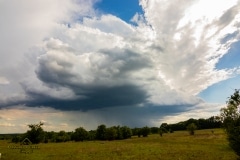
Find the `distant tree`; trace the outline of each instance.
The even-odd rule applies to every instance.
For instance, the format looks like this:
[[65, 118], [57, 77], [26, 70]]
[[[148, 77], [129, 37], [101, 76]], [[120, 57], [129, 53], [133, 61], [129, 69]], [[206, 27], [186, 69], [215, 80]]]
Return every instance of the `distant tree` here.
[[131, 129], [132, 131], [132, 135], [134, 136], [138, 136], [138, 135], [140, 128], [133, 128]]
[[115, 127], [117, 134], [117, 138], [115, 139], [121, 140], [125, 138], [123, 138], [122, 127], [118, 126], [115, 126]]
[[187, 126], [187, 130], [188, 130], [190, 135], [194, 135], [195, 133], [196, 128], [197, 130], [197, 126], [193, 123], [192, 123]]
[[220, 111], [222, 113], [220, 114], [223, 122], [223, 127], [225, 128], [230, 147], [234, 150], [237, 155], [240, 156], [240, 116], [240, 97], [239, 90], [235, 90], [235, 92], [230, 96], [228, 102], [227, 100], [227, 105], [224, 109], [223, 107]]
[[159, 129], [159, 134], [162, 138], [163, 133], [162, 129]]
[[138, 137], [141, 137], [142, 135], [143, 129], [141, 129], [143, 128], [139, 129], [137, 133]]
[[185, 120], [185, 125], [188, 126], [188, 125], [193, 123], [194, 124], [195, 124], [197, 128], [199, 126], [198, 121], [199, 120], [191, 118], [189, 119], [186, 121]]
[[51, 142], [56, 142], [57, 137], [57, 133], [53, 131], [49, 131], [51, 132], [45, 132], [45, 137], [44, 142], [46, 143], [50, 141]]
[[99, 126], [98, 127], [96, 133], [96, 139], [101, 140], [106, 140], [106, 131], [107, 129], [105, 125], [103, 124]]
[[89, 133], [82, 127], [78, 127], [80, 128], [76, 128], [74, 133], [72, 135], [72, 140], [77, 141], [83, 141], [88, 139]]
[[147, 127], [143, 127], [141, 130], [141, 133], [143, 137], [147, 137], [150, 133], [150, 131], [151, 131], [149, 127], [145, 126]]
[[131, 138], [132, 134], [132, 130], [128, 127], [126, 126], [124, 126], [120, 128], [121, 130], [122, 135], [123, 139], [126, 139]]
[[169, 129], [169, 125], [167, 123], [163, 123], [161, 124], [159, 129], [164, 133], [168, 133]]
[[154, 134], [158, 134], [159, 132], [159, 128], [157, 127], [151, 127], [151, 133]]
[[88, 140], [95, 140], [96, 138], [96, 130], [92, 130], [88, 132]]
[[27, 131], [26, 136], [33, 144], [36, 144], [42, 142], [44, 139], [45, 133], [42, 127], [44, 124], [43, 122], [39, 122], [39, 124], [31, 124], [27, 126], [31, 129]]
[[22, 138], [23, 135], [21, 134], [15, 134], [17, 135], [11, 134], [4, 134], [6, 135], [1, 135], [0, 138], [2, 140], [12, 140], [14, 137], [19, 136]]
[[195, 119], [191, 118], [185, 121], [180, 122], [173, 124], [168, 124], [168, 126], [166, 126], [166, 123], [163, 123], [163, 127], [161, 124], [160, 128], [167, 128], [167, 131], [171, 132], [181, 130], [185, 130], [189, 124], [194, 123], [197, 127], [199, 129], [207, 129], [220, 128], [222, 126], [222, 122], [219, 116], [213, 116], [207, 119], [205, 119], [201, 118], [197, 120], [198, 119]]
[[70, 135], [66, 132], [62, 130], [63, 131], [59, 131], [61, 132], [57, 133], [56, 139], [56, 142], [66, 142], [70, 140], [71, 139]]
[[117, 131], [115, 127], [111, 127], [106, 129], [105, 138], [108, 140], [115, 140], [117, 137]]
[[14, 143], [17, 143], [21, 141], [21, 136], [17, 135], [19, 136], [14, 136], [12, 139], [13, 144]]
[[195, 123], [190, 121], [194, 120], [192, 118], [185, 121], [182, 121], [175, 124], [169, 124], [169, 127], [175, 131], [180, 130], [186, 130], [187, 125], [191, 123]]
[[212, 127], [209, 126], [208, 120], [201, 118], [199, 119], [198, 120], [198, 129], [202, 129], [207, 128], [207, 129]]

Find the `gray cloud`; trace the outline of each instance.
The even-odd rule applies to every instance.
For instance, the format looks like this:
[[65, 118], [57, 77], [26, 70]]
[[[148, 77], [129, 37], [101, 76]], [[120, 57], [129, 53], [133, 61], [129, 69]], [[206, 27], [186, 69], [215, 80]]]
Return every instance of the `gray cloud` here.
[[234, 40], [232, 39], [237, 38], [235, 37], [239, 35], [239, 31], [234, 31], [236, 32], [226, 34], [221, 40], [221, 43], [224, 44], [228, 42], [229, 41]]
[[134, 105], [138, 104], [145, 103], [147, 99], [147, 96], [145, 92], [139, 87], [132, 85], [127, 85], [125, 86], [112, 87], [92, 88], [86, 88], [83, 90], [82, 88], [76, 89], [74, 91], [76, 95], [80, 94], [80, 98], [70, 99], [60, 99], [52, 97], [48, 97], [45, 93], [27, 92], [27, 94], [32, 98], [29, 100], [24, 102], [26, 106], [32, 107], [45, 106], [49, 106], [59, 110], [78, 110], [87, 111], [89, 110], [102, 108], [119, 106]]
[[[20, 97], [24, 94], [24, 90], [21, 87], [20, 83], [26, 80], [31, 81], [35, 81], [34, 71], [36, 63], [37, 56], [32, 49], [32, 47], [38, 48], [37, 46], [42, 43], [43, 39], [47, 38], [54, 30], [66, 22], [70, 23], [75, 20], [75, 16], [94, 15], [94, 11], [92, 7], [94, 1], [90, 0], [89, 1], [81, 0], [74, 1], [70, 0], [62, 0], [61, 2], [54, 0], [49, 1], [47, 0], [25, 1], [11, 0], [13, 1], [1, 1], [0, 10], [0, 22], [1, 26], [0, 33], [1, 34], [0, 41], [1, 46], [0, 49], [0, 61], [1, 65], [0, 72], [0, 84], [4, 83], [4, 86], [0, 85], [0, 98], [5, 103], [8, 98], [12, 103], [11, 97]], [[76, 5], [78, 1], [82, 5]]]
[[218, 25], [222, 26], [220, 27], [225, 27], [225, 26], [230, 24], [234, 19], [237, 14], [238, 14], [239, 10], [239, 6], [240, 2], [238, 0], [237, 4], [230, 8], [226, 11], [225, 12], [219, 19]]
[[[101, 50], [99, 52], [83, 53], [79, 53], [76, 51], [72, 51], [68, 44], [64, 44], [60, 41], [51, 39], [47, 46], [46, 54], [41, 55], [38, 60], [38, 67], [36, 71], [38, 78], [47, 84], [59, 85], [68, 86], [78, 86], [82, 87], [90, 85], [94, 86], [103, 85], [107, 86], [132, 83], [130, 74], [138, 71], [144, 69], [152, 67], [152, 63], [149, 57], [140, 54], [132, 50], [117, 48]], [[57, 43], [50, 47], [53, 43]]]
[[[214, 70], [215, 65], [220, 56], [215, 55], [209, 51], [216, 49], [208, 46], [211, 40], [202, 38], [199, 44], [195, 44], [196, 36], [196, 28], [188, 23], [179, 28], [179, 25], [186, 9], [192, 5], [192, 3], [182, 3], [177, 10], [171, 10], [178, 4], [169, 2], [161, 9], [157, 8], [159, 2], [155, 1], [141, 1], [144, 11], [146, 20], [137, 26], [132, 26], [112, 15], [104, 15], [98, 18], [94, 17], [83, 18], [82, 23], [74, 23], [70, 26], [66, 25], [59, 25], [54, 31], [44, 42], [40, 47], [32, 51], [36, 57], [35, 71], [36, 77], [27, 81], [21, 82], [23, 91], [26, 95], [24, 99], [27, 105], [32, 106], [36, 106], [40, 105], [63, 109], [69, 103], [69, 107], [65, 109], [84, 109], [132, 105], [148, 102], [159, 105], [166, 104], [170, 105], [187, 104], [194, 104], [199, 100], [191, 95], [198, 93], [212, 84], [225, 79], [231, 74], [231, 71], [225, 70]], [[237, 9], [233, 7], [222, 15], [222, 17], [230, 17], [232, 22], [234, 19], [233, 13]], [[203, 25], [203, 29], [214, 24], [213, 23]], [[225, 18], [220, 18], [218, 22], [222, 24]], [[121, 93], [128, 95], [124, 101]], [[104, 98], [103, 94], [112, 97], [108, 99]], [[161, 24], [158, 20], [159, 16], [163, 18]], [[119, 95], [117, 95], [116, 89], [119, 89]], [[131, 95], [136, 95], [138, 99]], [[112, 90], [113, 94], [109, 94]], [[97, 104], [93, 104], [96, 100]], [[207, 59], [204, 57], [211, 57]]]
[[[203, 1], [173, 1], [149, 0], [140, 0], [144, 13], [135, 17], [137, 25], [133, 26], [113, 15], [104, 15], [98, 16], [92, 8], [94, 1], [72, 1], [64, 0], [57, 8], [59, 2], [53, 0], [51, 4], [47, 1], [39, 1], [32, 3], [13, 1], [13, 8], [9, 7], [10, 2], [0, 6], [0, 19], [7, 17], [10, 21], [2, 25], [0, 41], [2, 45], [0, 59], [2, 66], [0, 70], [0, 108], [7, 108], [22, 105], [35, 109], [47, 107], [53, 108], [60, 112], [83, 115], [91, 114], [95, 121], [106, 119], [111, 120], [116, 120], [116, 123], [121, 123], [140, 125], [140, 123], [151, 124], [163, 117], [181, 114], [190, 111], [194, 112], [194, 108], [204, 102], [196, 95], [213, 84], [227, 79], [236, 74], [236, 68], [226, 69], [217, 69], [216, 65], [221, 57], [231, 48], [231, 44], [239, 39], [239, 18], [239, 4], [232, 3], [225, 6], [222, 1], [220, 12], [216, 15], [211, 15], [207, 20], [205, 12], [196, 12], [195, 2], [200, 3], [207, 3]], [[34, 6], [31, 11], [24, 11], [30, 6]], [[215, 7], [207, 5], [208, 11]]]

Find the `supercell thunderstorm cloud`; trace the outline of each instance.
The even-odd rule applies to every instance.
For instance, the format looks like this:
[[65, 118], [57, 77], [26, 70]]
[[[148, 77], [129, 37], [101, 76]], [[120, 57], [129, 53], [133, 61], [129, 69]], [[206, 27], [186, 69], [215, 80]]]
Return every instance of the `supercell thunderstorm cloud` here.
[[163, 0], [139, 0], [139, 6], [143, 12], [136, 12], [128, 22], [117, 15], [107, 13], [96, 7], [96, 4], [105, 2], [93, 0], [88, 1], [82, 0], [64, 0], [60, 2], [56, 0], [30, 2], [13, 0], [12, 2], [4, 1], [0, 2], [1, 38], [0, 60], [1, 64], [0, 73], [0, 126], [4, 128], [5, 132], [20, 132], [25, 129], [26, 124], [41, 121], [45, 122], [47, 130], [57, 130], [59, 126], [66, 130], [72, 130], [78, 126], [82, 126], [91, 129], [102, 123], [109, 125], [150, 126], [158, 126], [163, 122], [179, 121], [188, 118], [206, 118], [217, 114], [222, 104], [210, 103], [201, 98], [199, 94], [213, 85], [231, 78], [238, 77], [240, 72], [239, 63], [232, 67], [217, 67], [223, 57], [229, 54], [233, 46], [239, 41], [240, 11], [240, 4], [237, 0], [219, 1], [196, 0], [192, 1], [176, 0], [167, 1]]

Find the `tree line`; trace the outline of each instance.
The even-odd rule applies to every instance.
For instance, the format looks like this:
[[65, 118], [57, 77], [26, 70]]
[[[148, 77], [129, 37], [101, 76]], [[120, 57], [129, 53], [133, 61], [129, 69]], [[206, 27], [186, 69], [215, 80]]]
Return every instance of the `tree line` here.
[[[41, 122], [37, 124], [32, 124], [28, 125], [29, 129], [26, 133], [12, 136], [12, 142], [21, 142], [24, 138], [28, 138], [31, 142], [35, 144], [40, 143], [57, 142], [78, 141], [103, 140], [121, 140], [130, 138], [133, 136], [146, 137], [150, 134], [160, 134], [161, 136], [165, 133], [173, 133], [174, 131], [185, 130], [190, 128], [190, 131], [192, 127], [191, 133], [194, 133], [194, 129], [203, 129], [216, 128], [220, 128], [222, 124], [218, 117], [213, 117], [206, 119], [195, 119], [191, 118], [191, 119], [173, 124], [162, 123], [159, 127], [150, 127], [146, 126], [141, 128], [131, 128], [127, 126], [117, 126], [107, 127], [103, 124], [99, 125], [96, 130], [92, 130], [88, 131], [82, 127], [76, 128], [75, 131], [69, 132], [65, 132], [64, 130], [57, 132], [52, 131], [48, 132], [43, 130], [44, 123]], [[195, 125], [189, 128], [190, 124], [194, 124]]]
[[20, 142], [24, 139], [27, 138], [34, 144], [40, 143], [57, 142], [78, 141], [102, 140], [121, 140], [131, 138], [131, 137], [136, 135], [140, 137], [142, 137], [140, 136], [146, 137], [151, 133], [151, 129], [152, 129], [153, 133], [157, 133], [156, 128], [157, 127], [148, 128], [150, 127], [136, 128], [132, 129], [126, 126], [118, 126], [106, 127], [106, 125], [102, 124], [98, 126], [96, 130], [92, 130], [88, 131], [82, 127], [76, 128], [75, 131], [69, 132], [65, 132], [64, 130], [57, 132], [52, 131], [48, 132], [49, 131], [44, 131], [42, 126], [45, 125], [41, 122], [38, 124], [32, 124], [28, 125], [29, 129], [26, 133], [14, 135], [12, 138], [12, 142], [16, 143]]
[[204, 118], [196, 119], [191, 118], [185, 121], [183, 121], [176, 123], [172, 124], [162, 123], [160, 127], [160, 131], [162, 131], [164, 133], [170, 132], [171, 133], [175, 131], [186, 130], [189, 125], [192, 124], [196, 125], [196, 129], [209, 129], [220, 128], [222, 126], [222, 122], [219, 116], [212, 116], [212, 117], [205, 119]]

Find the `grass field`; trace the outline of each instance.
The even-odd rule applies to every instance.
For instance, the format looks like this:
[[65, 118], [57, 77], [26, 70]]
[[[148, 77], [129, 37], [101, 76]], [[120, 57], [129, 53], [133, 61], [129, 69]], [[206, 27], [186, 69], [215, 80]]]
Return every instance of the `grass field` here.
[[149, 135], [149, 137], [144, 138], [132, 137], [131, 139], [115, 141], [96, 141], [76, 142], [56, 143], [38, 144], [39, 149], [34, 149], [32, 153], [29, 154], [21, 153], [19, 149], [11, 149], [7, 147], [15, 144], [2, 140], [0, 142], [0, 152], [2, 155], [1, 160], [89, 160], [93, 159], [102, 160], [130, 160], [134, 159], [139, 160], [206, 160], [237, 160], [237, 157], [231, 149], [229, 148], [224, 131], [220, 129], [214, 129], [214, 133], [210, 132], [213, 130], [197, 130], [195, 135], [191, 136], [185, 131], [181, 131], [165, 134], [161, 137], [158, 135]]

